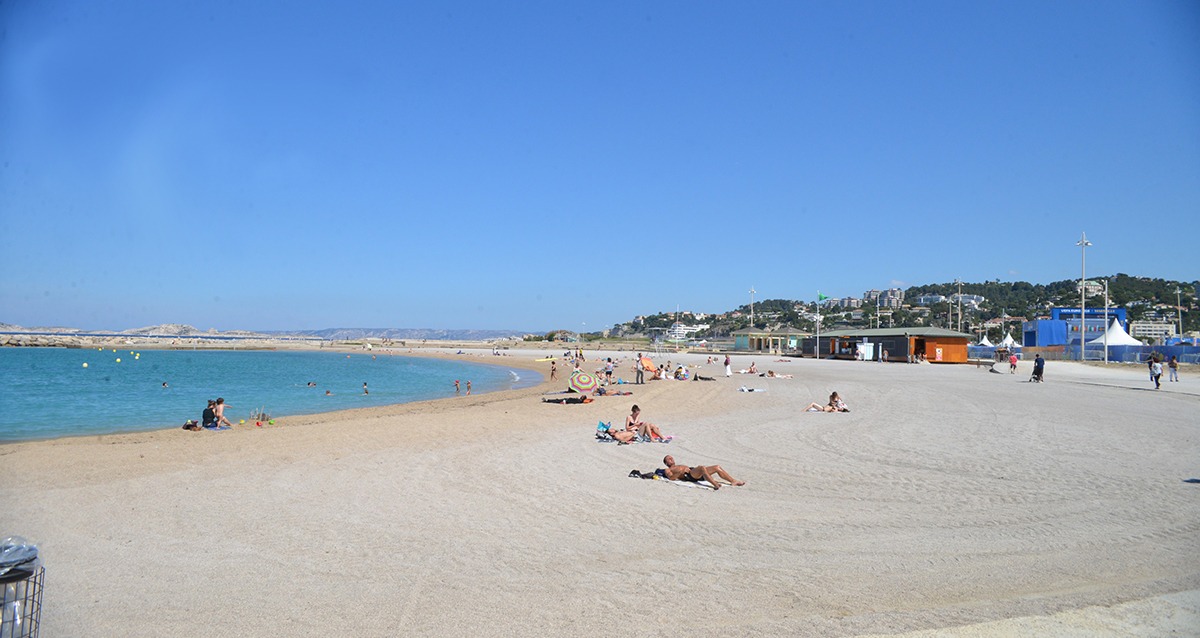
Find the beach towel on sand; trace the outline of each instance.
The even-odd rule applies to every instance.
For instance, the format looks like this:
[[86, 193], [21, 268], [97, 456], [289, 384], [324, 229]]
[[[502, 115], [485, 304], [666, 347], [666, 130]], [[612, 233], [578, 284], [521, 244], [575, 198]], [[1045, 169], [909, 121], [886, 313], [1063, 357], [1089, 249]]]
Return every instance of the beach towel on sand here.
[[685, 481], [681, 480], [675, 481], [667, 479], [664, 470], [660, 468], [650, 472], [642, 472], [635, 469], [630, 472], [628, 476], [632, 478], [639, 478], [664, 482], [683, 487], [687, 487], [714, 490], [714, 486], [707, 481]]

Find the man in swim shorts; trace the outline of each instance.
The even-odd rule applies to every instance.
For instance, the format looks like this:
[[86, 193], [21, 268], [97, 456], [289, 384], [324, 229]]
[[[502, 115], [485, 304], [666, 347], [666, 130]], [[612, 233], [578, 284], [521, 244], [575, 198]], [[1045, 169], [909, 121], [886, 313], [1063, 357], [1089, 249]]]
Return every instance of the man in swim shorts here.
[[721, 484], [714, 477], [719, 477], [734, 486], [742, 486], [746, 482], [736, 480], [718, 465], [702, 466], [689, 466], [677, 464], [671, 455], [664, 456], [663, 462], [666, 467], [666, 477], [671, 480], [679, 480], [697, 482], [703, 480], [708, 481], [715, 489], [719, 489]]

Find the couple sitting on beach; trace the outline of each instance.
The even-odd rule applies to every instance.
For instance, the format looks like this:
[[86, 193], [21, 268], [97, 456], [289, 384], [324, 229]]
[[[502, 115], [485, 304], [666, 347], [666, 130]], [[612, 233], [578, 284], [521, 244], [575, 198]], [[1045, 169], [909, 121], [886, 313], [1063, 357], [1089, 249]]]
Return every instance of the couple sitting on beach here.
[[664, 436], [656, 425], [640, 421], [640, 407], [636, 404], [631, 407], [631, 413], [626, 419], [625, 428], [621, 430], [608, 430], [608, 434], [620, 444], [628, 444], [636, 440], [647, 442], [656, 442], [668, 443], [674, 438], [670, 436]]
[[814, 402], [810, 403], [804, 410], [811, 412], [848, 412], [850, 411], [845, 403], [840, 397], [837, 392], [833, 392], [829, 398], [829, 402], [823, 406]]
[[225, 417], [224, 412], [226, 405], [223, 398], [219, 398], [215, 400], [208, 400], [207, 405], [202, 414], [202, 427], [211, 429], [215, 429], [224, 425], [231, 427], [233, 424]]

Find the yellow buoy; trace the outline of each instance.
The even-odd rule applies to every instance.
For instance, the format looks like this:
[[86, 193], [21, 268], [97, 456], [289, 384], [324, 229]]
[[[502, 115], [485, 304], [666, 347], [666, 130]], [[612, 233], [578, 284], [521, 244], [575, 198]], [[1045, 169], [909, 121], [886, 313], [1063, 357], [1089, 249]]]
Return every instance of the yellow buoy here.
[[241, 420], [239, 420], [239, 424], [245, 424], [245, 420], [243, 419]]
[[121, 362], [121, 359], [120, 358], [116, 358], [116, 362], [119, 363]]
[[88, 367], [88, 363], [86, 362], [85, 361], [82, 365], [83, 368], [87, 368]]

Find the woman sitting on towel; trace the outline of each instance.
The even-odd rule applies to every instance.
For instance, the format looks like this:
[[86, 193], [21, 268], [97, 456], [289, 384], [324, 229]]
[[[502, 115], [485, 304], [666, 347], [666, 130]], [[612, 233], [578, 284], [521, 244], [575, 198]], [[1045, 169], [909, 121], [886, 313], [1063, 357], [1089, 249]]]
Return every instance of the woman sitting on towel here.
[[627, 416], [625, 430], [628, 432], [636, 432], [637, 436], [649, 441], [656, 440], [670, 441], [670, 437], [664, 437], [656, 425], [640, 421], [640, 407], [636, 404], [631, 407], [631, 414]]
[[823, 406], [814, 402], [809, 404], [805, 409], [806, 411], [821, 412], [850, 412], [847, 406], [836, 391], [830, 395], [829, 402]]

